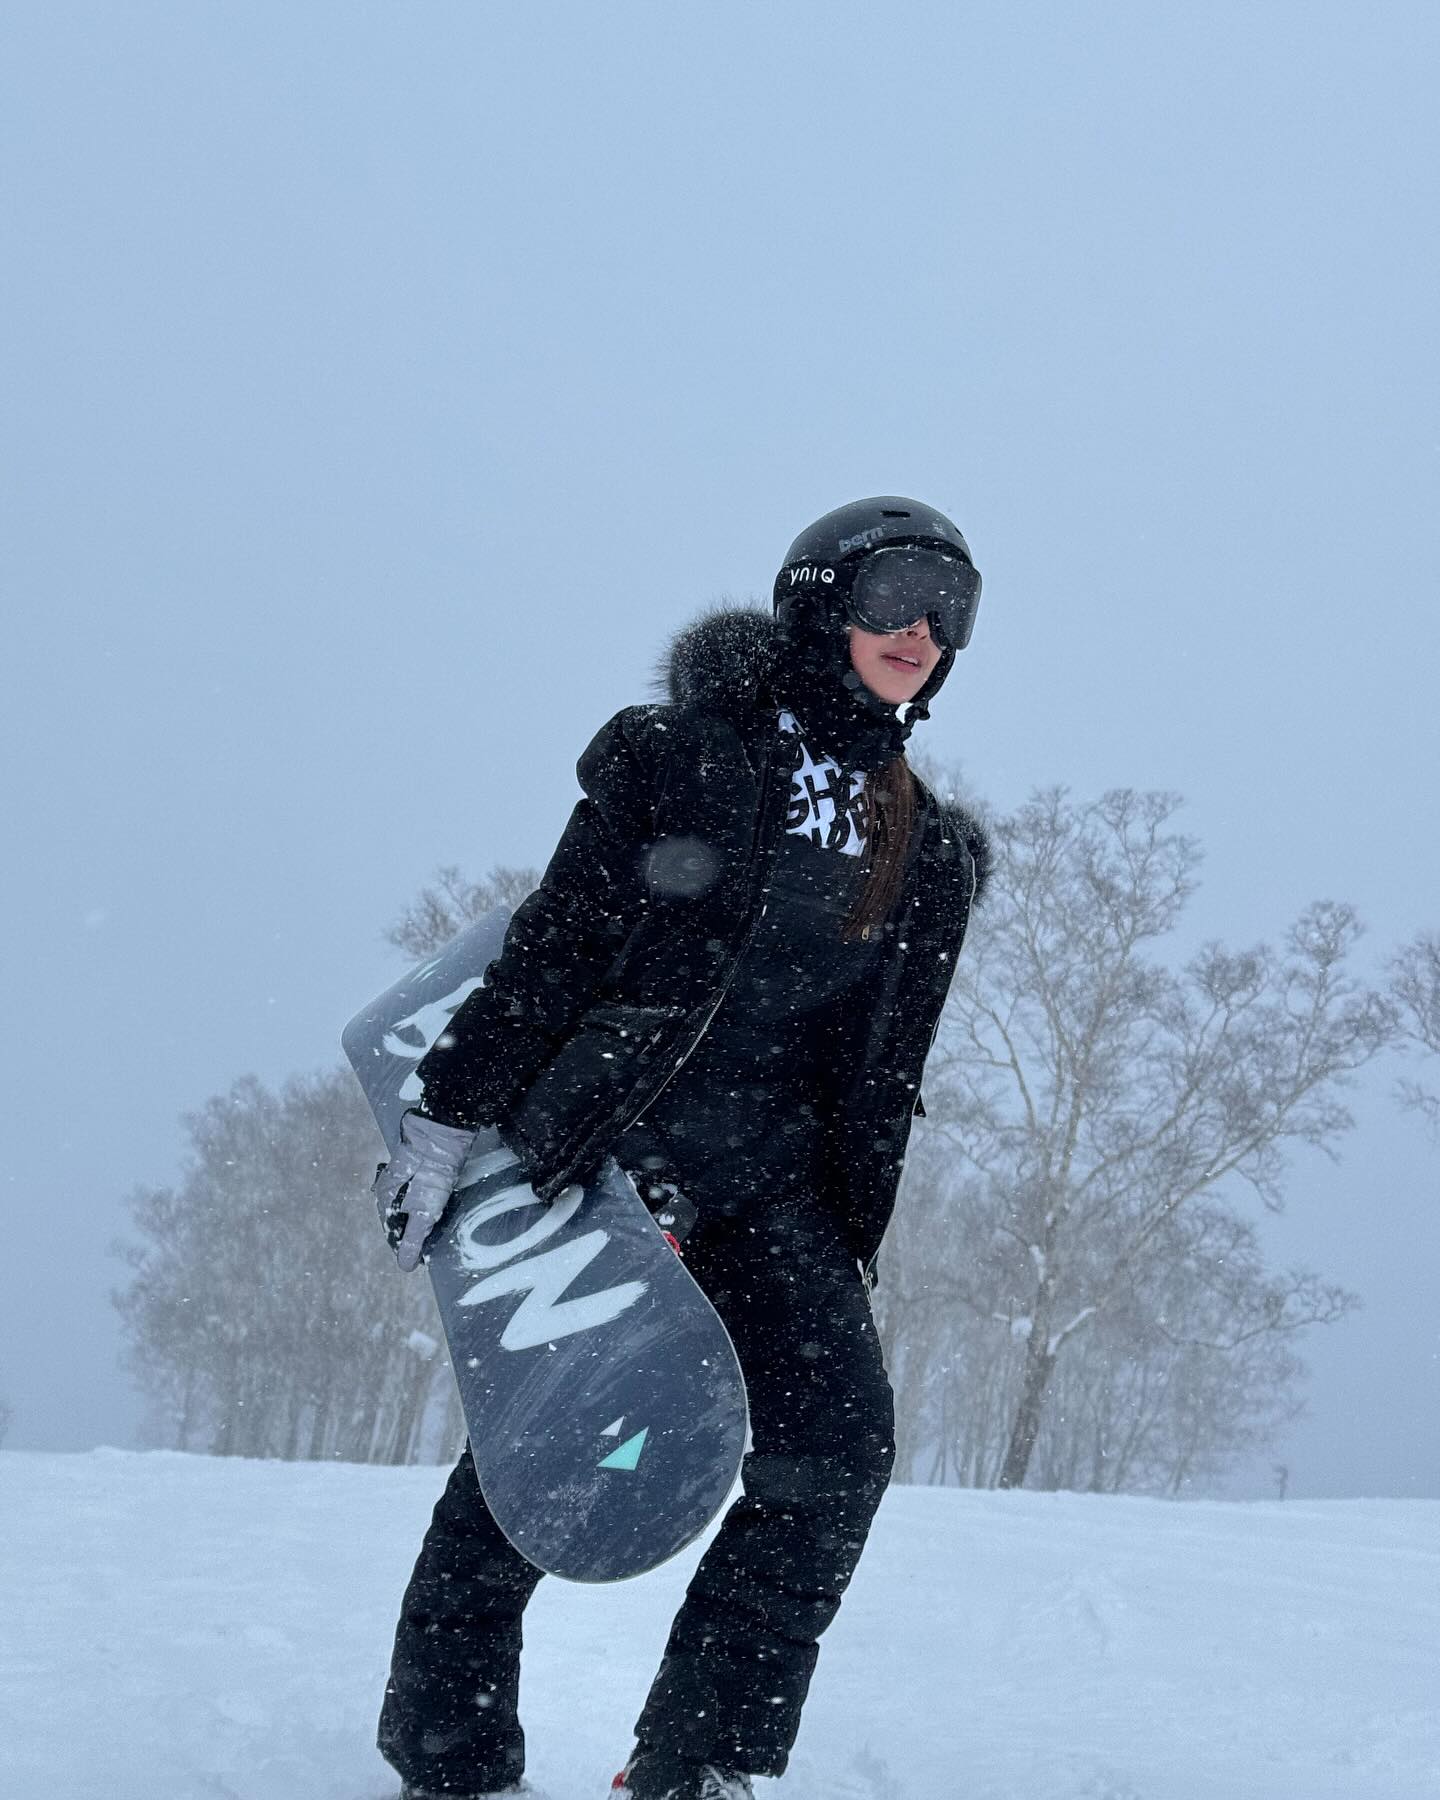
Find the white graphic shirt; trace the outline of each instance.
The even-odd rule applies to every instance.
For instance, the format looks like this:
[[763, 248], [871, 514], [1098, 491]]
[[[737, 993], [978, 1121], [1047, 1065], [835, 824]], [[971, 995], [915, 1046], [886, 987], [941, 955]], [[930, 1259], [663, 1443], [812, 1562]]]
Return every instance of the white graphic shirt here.
[[793, 759], [791, 784], [785, 819], [786, 832], [808, 837], [813, 844], [856, 857], [865, 851], [869, 801], [865, 791], [866, 776], [863, 771], [853, 771], [843, 781], [839, 765], [827, 756], [813, 757], [803, 742], [800, 725], [788, 710], [780, 711], [779, 726]]

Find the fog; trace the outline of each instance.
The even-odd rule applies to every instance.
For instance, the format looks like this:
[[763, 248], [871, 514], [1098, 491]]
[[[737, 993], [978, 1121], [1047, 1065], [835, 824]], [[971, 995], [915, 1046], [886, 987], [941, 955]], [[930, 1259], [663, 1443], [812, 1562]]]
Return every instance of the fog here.
[[[574, 758], [611, 711], [643, 697], [665, 636], [718, 595], [765, 597], [788, 542], [814, 515], [862, 493], [918, 493], [958, 519], [985, 577], [979, 621], [922, 742], [998, 809], [1044, 784], [1175, 788], [1208, 858], [1186, 939], [1271, 940], [1313, 898], [1353, 900], [1366, 922], [1369, 972], [1415, 930], [1440, 927], [1437, 566], [1437, 16], [1433, 8], [854, 5], [723, 6], [62, 6], [11, 13], [0, 114], [5, 250], [3, 565], [7, 1244], [0, 1284], [0, 1392], [14, 1408], [10, 1448], [133, 1444], [139, 1417], [109, 1299], [128, 1190], [177, 1175], [184, 1113], [249, 1071], [269, 1082], [338, 1062], [340, 1025], [400, 970], [381, 933], [439, 864], [543, 863], [574, 799]], [[1236, 1495], [1270, 1494], [1281, 1461], [1293, 1496], [1440, 1495], [1434, 1271], [1440, 1264], [1440, 1148], [1393, 1102], [1394, 1059], [1366, 1074], [1341, 1162], [1298, 1154], [1270, 1248], [1360, 1292], [1365, 1311], [1307, 1339], [1309, 1417], [1235, 1482]]]

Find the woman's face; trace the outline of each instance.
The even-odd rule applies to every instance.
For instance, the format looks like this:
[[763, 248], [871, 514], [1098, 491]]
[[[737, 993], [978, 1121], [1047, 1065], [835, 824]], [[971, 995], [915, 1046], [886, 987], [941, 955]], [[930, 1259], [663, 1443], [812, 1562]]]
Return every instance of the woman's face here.
[[887, 704], [897, 705], [915, 698], [940, 660], [941, 651], [931, 636], [927, 618], [922, 617], [905, 629], [891, 633], [875, 633], [856, 626], [849, 627], [850, 660], [853, 668], [870, 691]]

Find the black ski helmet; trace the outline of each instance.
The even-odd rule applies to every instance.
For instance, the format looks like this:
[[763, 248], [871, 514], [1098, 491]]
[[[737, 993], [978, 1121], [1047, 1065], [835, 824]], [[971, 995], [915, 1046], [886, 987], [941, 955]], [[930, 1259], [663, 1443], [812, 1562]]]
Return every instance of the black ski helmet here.
[[981, 580], [962, 532], [946, 515], [920, 501], [898, 496], [878, 496], [849, 503], [828, 513], [801, 532], [788, 550], [773, 587], [775, 616], [783, 621], [790, 601], [805, 591], [827, 591], [853, 622], [874, 629], [897, 629], [911, 621], [897, 619], [893, 625], [873, 623], [853, 610], [852, 601], [862, 565], [878, 551], [936, 552], [959, 566], [942, 616], [931, 615], [932, 628], [943, 648], [953, 653], [965, 648], [971, 636], [980, 593]]
[[[807, 528], [793, 542], [774, 584], [773, 605], [778, 631], [772, 690], [796, 712], [804, 730], [847, 769], [876, 770], [901, 752], [914, 726], [923, 719], [971, 631], [980, 582], [962, 535], [948, 518], [923, 503], [899, 497], [873, 497], [835, 509]], [[851, 663], [848, 627], [901, 630], [923, 614], [945, 624], [933, 632], [941, 655], [925, 684], [911, 701], [892, 706], [867, 688]], [[895, 622], [873, 623], [879, 613]]]

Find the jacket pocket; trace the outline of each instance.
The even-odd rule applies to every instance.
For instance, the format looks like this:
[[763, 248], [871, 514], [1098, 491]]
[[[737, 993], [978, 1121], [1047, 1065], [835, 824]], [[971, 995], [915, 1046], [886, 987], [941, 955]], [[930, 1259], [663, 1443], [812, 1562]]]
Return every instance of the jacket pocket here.
[[611, 1002], [590, 1006], [558, 1053], [542, 1068], [502, 1122], [506, 1143], [520, 1156], [537, 1188], [571, 1160], [576, 1150], [612, 1119], [618, 1124], [638, 1081], [682, 1014], [680, 1007], [650, 1007]]

